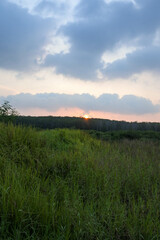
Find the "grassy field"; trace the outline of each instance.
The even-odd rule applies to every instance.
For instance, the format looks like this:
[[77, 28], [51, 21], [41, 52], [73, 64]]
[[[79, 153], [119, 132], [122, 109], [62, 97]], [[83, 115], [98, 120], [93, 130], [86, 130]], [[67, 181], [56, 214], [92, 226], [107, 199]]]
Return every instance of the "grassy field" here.
[[42, 239], [67, 240], [71, 239], [94, 240], [129, 239], [134, 239], [156, 240], [160, 239], [160, 141], [151, 139], [103, 141], [94, 138], [87, 133], [79, 130], [51, 130], [39, 131], [35, 129], [17, 126], [0, 124], [0, 239], [9, 240]]
[[149, 139], [154, 140], [159, 140], [160, 142], [160, 132], [158, 131], [141, 131], [129, 130], [131, 131], [126, 130], [108, 131], [105, 132], [93, 130], [87, 130], [86, 132], [90, 134], [92, 137], [97, 138], [101, 140], [109, 141], [116, 140], [121, 140], [125, 139], [134, 140], [145, 140]]

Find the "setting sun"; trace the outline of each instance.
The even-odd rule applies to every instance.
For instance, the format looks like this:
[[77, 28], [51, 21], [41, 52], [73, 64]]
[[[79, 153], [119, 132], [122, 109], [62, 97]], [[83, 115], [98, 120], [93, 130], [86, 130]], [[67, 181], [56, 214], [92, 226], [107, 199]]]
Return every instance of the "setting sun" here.
[[88, 115], [84, 115], [83, 118], [88, 119], [90, 117]]

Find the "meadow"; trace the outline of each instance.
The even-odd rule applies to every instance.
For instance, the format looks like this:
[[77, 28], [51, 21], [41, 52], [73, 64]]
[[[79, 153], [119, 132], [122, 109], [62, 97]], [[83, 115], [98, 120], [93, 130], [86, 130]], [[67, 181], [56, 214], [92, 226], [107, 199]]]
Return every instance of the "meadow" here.
[[49, 239], [58, 240], [89, 240], [134, 239], [156, 240], [160, 239], [160, 143], [159, 139], [150, 139], [144, 138], [130, 140], [125, 138], [121, 139], [107, 140], [98, 139], [87, 132], [80, 130], [59, 129], [49, 130], [40, 130], [30, 127], [15, 126], [11, 124], [0, 123], [0, 239], [5, 240], [40, 239], [45, 240]]

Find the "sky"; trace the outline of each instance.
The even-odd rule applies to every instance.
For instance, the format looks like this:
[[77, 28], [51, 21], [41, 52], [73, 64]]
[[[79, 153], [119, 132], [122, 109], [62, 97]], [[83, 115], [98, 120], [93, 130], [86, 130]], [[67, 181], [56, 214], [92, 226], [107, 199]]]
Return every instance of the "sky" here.
[[160, 0], [42, 0], [0, 0], [0, 104], [7, 100], [23, 115], [29, 115], [38, 116], [42, 115], [65, 116], [76, 116], [81, 117], [87, 114], [91, 117], [130, 121], [143, 121], [160, 122], [160, 16], [159, 12], [160, 6]]

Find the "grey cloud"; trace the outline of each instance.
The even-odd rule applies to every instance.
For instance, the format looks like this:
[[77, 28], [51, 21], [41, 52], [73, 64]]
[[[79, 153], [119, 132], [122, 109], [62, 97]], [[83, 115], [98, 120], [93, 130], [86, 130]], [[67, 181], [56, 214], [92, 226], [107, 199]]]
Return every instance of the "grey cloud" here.
[[[138, 39], [135, 46], [138, 47], [152, 47], [152, 42], [156, 31], [160, 26], [160, 13], [159, 15], [160, 4], [160, 0], [143, 0], [139, 3], [139, 8], [137, 8], [130, 2], [114, 2], [107, 4], [102, 0], [81, 0], [78, 6], [76, 7], [75, 12], [76, 21], [67, 24], [59, 29], [61, 33], [69, 38], [71, 45], [70, 52], [66, 54], [47, 55], [45, 62], [45, 66], [55, 66], [58, 74], [60, 73], [78, 78], [81, 78], [85, 80], [92, 80], [96, 79], [96, 69], [102, 69], [101, 58], [104, 52], [107, 50], [111, 51], [113, 49], [119, 44], [127, 45], [127, 44], [135, 39]], [[143, 58], [143, 64], [140, 63], [139, 72], [145, 70], [142, 66], [148, 64], [150, 70], [154, 70], [151, 65], [147, 63], [149, 59]], [[127, 74], [131, 74], [137, 71], [135, 66], [129, 67], [133, 69]], [[151, 51], [150, 53], [154, 59], [154, 63], [157, 59], [156, 57]], [[110, 70], [106, 69], [105, 73], [109, 75]], [[139, 51], [139, 56], [141, 56], [141, 61], [143, 57], [140, 54], [144, 52]], [[127, 59], [125, 64], [127, 69]]]
[[53, 17], [57, 15], [57, 14], [60, 15], [60, 14], [64, 15], [66, 13], [67, 9], [67, 4], [62, 2], [56, 1], [51, 1], [43, 0], [34, 8], [34, 12], [38, 12], [37, 13], [45, 16], [45, 17], [49, 16], [49, 17], [53, 16]]
[[160, 111], [160, 105], [153, 105], [151, 101], [148, 99], [141, 97], [140, 97], [133, 95], [126, 95], [121, 98], [116, 94], [103, 94], [97, 99], [98, 103], [98, 107], [97, 111], [99, 109], [102, 111], [112, 112], [116, 113], [125, 114], [135, 114], [140, 115], [150, 113], [155, 113]]
[[67, 76], [74, 77], [85, 80], [89, 79], [90, 80], [95, 80], [96, 78], [96, 74], [97, 68], [100, 64], [98, 60], [99, 59], [96, 59], [94, 55], [82, 52], [80, 52], [82, 51], [77, 49], [77, 50], [70, 53], [65, 54], [65, 55], [61, 53], [57, 55], [48, 55], [45, 61], [45, 62], [44, 66], [48, 67], [49, 66], [56, 66], [56, 73], [61, 73]]
[[47, 43], [48, 39], [49, 31], [54, 27], [53, 22], [45, 19], [43, 19], [38, 16], [34, 16], [29, 14], [26, 9], [23, 9], [14, 4], [4, 1], [0, 1], [0, 67], [2, 68], [22, 71], [30, 69], [36, 65], [36, 58], [42, 54], [42, 47]]
[[133, 74], [139, 73], [145, 71], [150, 71], [155, 70], [153, 71], [159, 72], [160, 70], [160, 47], [149, 47], [134, 52], [129, 54], [127, 54], [126, 58], [115, 61], [113, 63], [109, 64], [107, 68], [104, 71], [105, 74], [111, 78], [121, 77], [126, 78], [132, 75]]
[[61, 108], [80, 108], [86, 112], [93, 111], [98, 111], [115, 113], [124, 114], [134, 114], [139, 115], [148, 114], [152, 114], [160, 112], [160, 105], [155, 105], [148, 99], [142, 97], [138, 97], [133, 95], [126, 95], [121, 98], [116, 94], [104, 94], [97, 98], [89, 94], [81, 94], [83, 95], [77, 94], [72, 95], [66, 94], [57, 94], [53, 93], [47, 94], [38, 94], [34, 95], [30, 94], [25, 94], [11, 95], [7, 97], [0, 97], [1, 104], [4, 100], [8, 100], [12, 105], [18, 109], [31, 109], [38, 108], [47, 110], [48, 112], [52, 112], [56, 111]]
[[[43, 0], [35, 7], [34, 11], [38, 11], [36, 15], [29, 14], [27, 10], [4, 0], [0, 2], [0, 68], [10, 69], [20, 71], [27, 71], [35, 67], [55, 67], [57, 73], [61, 73], [65, 75], [86, 80], [97, 80], [97, 69], [103, 70], [103, 66], [101, 60], [103, 53], [108, 50], [111, 51], [121, 45], [126, 45], [133, 42], [138, 48], [136, 52], [127, 55], [125, 59], [116, 61], [111, 64], [104, 70], [104, 74], [110, 78], [127, 77], [135, 73], [139, 73], [147, 70], [152, 71], [160, 71], [159, 64], [160, 47], [155, 48], [152, 44], [156, 32], [160, 27], [160, 13], [159, 15], [160, 4], [160, 0], [146, 0], [136, 1], [139, 6], [137, 9], [133, 3], [124, 1], [107, 3], [103, 0], [81, 0], [74, 10], [74, 21], [68, 23], [60, 27], [56, 34], [60, 36], [66, 36], [69, 40], [70, 46], [70, 52], [66, 54], [61, 53], [53, 55], [51, 54], [47, 55], [42, 65], [37, 65], [36, 58], [43, 54], [43, 46], [48, 43], [50, 37], [60, 24], [58, 22], [63, 18], [67, 10], [67, 4], [61, 4], [56, 0]], [[53, 13], [53, 17], [45, 19], [40, 17], [43, 12]], [[54, 15], [56, 14], [62, 18], [55, 20]]]

